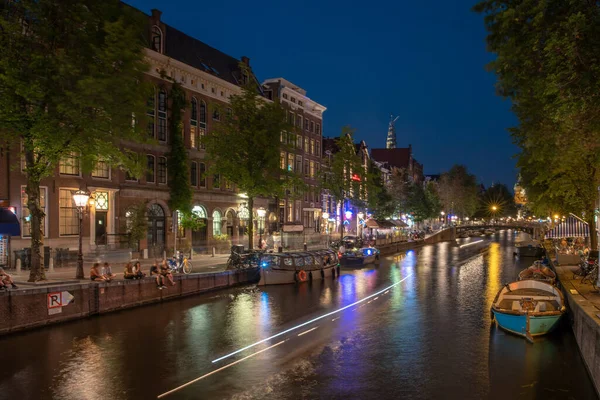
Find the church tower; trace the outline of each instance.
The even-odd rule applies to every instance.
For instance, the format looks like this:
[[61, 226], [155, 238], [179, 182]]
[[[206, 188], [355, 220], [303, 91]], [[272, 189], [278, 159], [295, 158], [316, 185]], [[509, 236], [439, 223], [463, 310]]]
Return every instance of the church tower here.
[[388, 131], [386, 144], [386, 148], [388, 149], [392, 149], [396, 148], [396, 136], [394, 122], [399, 118], [398, 116], [394, 118], [392, 114], [390, 117], [390, 122], [388, 127]]

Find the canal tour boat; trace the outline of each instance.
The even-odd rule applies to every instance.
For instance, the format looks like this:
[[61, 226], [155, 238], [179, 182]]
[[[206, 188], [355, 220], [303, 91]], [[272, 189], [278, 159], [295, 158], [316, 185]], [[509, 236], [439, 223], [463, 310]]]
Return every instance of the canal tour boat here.
[[542, 261], [538, 260], [529, 267], [521, 271], [518, 276], [518, 280], [527, 280], [531, 279], [535, 280], [542, 281], [552, 284], [556, 283], [556, 274], [547, 266], [543, 265]]
[[551, 284], [546, 282], [529, 279], [510, 283], [503, 286], [494, 299], [491, 309], [492, 317], [502, 329], [524, 337], [533, 342], [533, 337], [546, 334], [552, 330], [566, 310], [563, 296], [560, 290]]
[[339, 274], [339, 262], [337, 254], [334, 250], [325, 249], [321, 250], [289, 253], [269, 253], [262, 256], [259, 263], [260, 267], [261, 277], [258, 285], [284, 284], [297, 283], [324, 279], [328, 277], [334, 277]]
[[346, 250], [345, 253], [340, 255], [340, 264], [343, 266], [362, 266], [367, 264], [374, 263], [379, 260], [380, 256], [380, 251], [373, 247], [362, 247], [364, 248]]

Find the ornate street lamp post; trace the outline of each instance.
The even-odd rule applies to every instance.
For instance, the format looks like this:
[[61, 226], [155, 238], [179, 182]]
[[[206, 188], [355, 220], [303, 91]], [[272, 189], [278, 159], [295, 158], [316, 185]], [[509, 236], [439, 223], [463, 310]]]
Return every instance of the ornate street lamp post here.
[[83, 215], [88, 204], [88, 201], [90, 197], [90, 193], [82, 189], [76, 191], [73, 195], [73, 199], [78, 210], [79, 218], [79, 241], [78, 254], [76, 274], [76, 279], [84, 279], [83, 260], [82, 242], [83, 230]]
[[266, 214], [266, 210], [262, 207], [261, 206], [258, 210], [257, 208], [257, 214], [259, 218], [258, 223], [259, 221], [259, 248], [262, 249], [262, 236], [264, 228], [264, 222]]

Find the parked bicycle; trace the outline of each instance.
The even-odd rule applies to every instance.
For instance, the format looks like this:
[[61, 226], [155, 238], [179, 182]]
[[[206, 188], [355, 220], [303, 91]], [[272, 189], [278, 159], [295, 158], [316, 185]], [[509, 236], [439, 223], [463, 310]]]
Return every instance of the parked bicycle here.
[[588, 282], [592, 284], [595, 289], [596, 287], [599, 271], [599, 264], [597, 259], [593, 258], [582, 258], [582, 259], [577, 270], [573, 272], [573, 278], [575, 279], [576, 276], [581, 276], [581, 283], [586, 283]]
[[183, 255], [183, 253], [178, 251], [172, 258], [167, 260], [172, 273], [182, 273], [187, 274], [191, 273], [193, 268], [192, 263], [188, 259], [188, 258]]

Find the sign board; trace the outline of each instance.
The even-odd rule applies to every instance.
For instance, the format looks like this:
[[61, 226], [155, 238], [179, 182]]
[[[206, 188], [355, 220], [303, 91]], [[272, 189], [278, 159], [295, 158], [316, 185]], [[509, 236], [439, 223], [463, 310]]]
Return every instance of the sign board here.
[[48, 314], [51, 315], [57, 314], [62, 312], [62, 307], [69, 305], [73, 300], [74, 296], [67, 291], [61, 292], [52, 292], [47, 294], [47, 302]]
[[304, 228], [304, 226], [302, 225], [285, 225], [284, 223], [283, 228], [283, 232], [303, 232]]

